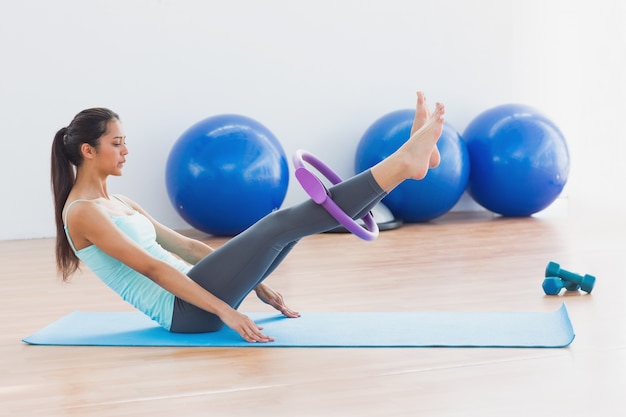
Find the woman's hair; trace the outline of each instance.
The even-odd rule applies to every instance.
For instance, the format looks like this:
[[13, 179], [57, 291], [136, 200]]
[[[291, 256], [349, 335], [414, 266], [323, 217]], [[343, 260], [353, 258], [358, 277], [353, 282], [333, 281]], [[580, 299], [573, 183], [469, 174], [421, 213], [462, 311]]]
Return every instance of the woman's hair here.
[[106, 133], [109, 120], [119, 120], [119, 116], [114, 112], [105, 108], [93, 108], [84, 110], [77, 114], [68, 126], [60, 129], [56, 134], [53, 141], [51, 156], [51, 185], [53, 193], [55, 211], [56, 233], [56, 256], [57, 268], [65, 282], [79, 268], [79, 260], [70, 245], [64, 229], [63, 209], [75, 181], [75, 168], [80, 166], [83, 161], [81, 146], [86, 143], [97, 149], [100, 143], [100, 137]]

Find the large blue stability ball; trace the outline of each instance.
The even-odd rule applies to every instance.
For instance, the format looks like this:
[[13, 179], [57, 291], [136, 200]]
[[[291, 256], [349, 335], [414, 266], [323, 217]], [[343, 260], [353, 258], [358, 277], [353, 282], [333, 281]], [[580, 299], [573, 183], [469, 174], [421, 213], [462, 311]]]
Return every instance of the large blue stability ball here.
[[284, 151], [276, 137], [264, 126], [255, 120], [241, 115], [228, 114], [210, 117], [198, 122], [185, 131], [175, 143], [168, 157], [166, 169], [166, 184], [170, 201], [183, 219], [195, 228], [215, 236], [233, 236], [244, 230], [269, 213], [281, 206], [286, 194], [289, 178], [288, 164]]
[[534, 108], [517, 104], [505, 104], [490, 109], [478, 115], [467, 127], [462, 135], [467, 145], [471, 162], [471, 170], [467, 193], [479, 204], [490, 211], [509, 217], [520, 217], [529, 216], [546, 208], [560, 195], [568, 179], [570, 164], [568, 149], [564, 136], [555, 124]]
[[[450, 210], [459, 200], [465, 191], [470, 171], [469, 158], [466, 146], [458, 132], [445, 121], [442, 134], [437, 145], [441, 155], [441, 161], [438, 167], [429, 171], [423, 180], [406, 180], [392, 191], [383, 202], [396, 217], [406, 222], [426, 222], [441, 216]], [[355, 159], [355, 171], [361, 172], [373, 166], [393, 153], [409, 138], [415, 114], [415, 110], [397, 110], [381, 117], [368, 128], [362, 137], [357, 148]]]

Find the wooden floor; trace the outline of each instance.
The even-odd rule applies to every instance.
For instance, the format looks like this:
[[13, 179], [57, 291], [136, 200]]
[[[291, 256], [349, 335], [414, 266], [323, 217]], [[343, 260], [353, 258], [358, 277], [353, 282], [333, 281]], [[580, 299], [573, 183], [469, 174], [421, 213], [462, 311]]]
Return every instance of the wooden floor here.
[[[554, 311], [565, 301], [577, 336], [572, 345], [563, 349], [405, 348], [401, 349], [327, 348], [254, 348], [237, 349], [90, 347], [45, 347], [24, 345], [20, 339], [74, 310], [121, 311], [130, 309], [87, 271], [76, 277], [71, 284], [61, 284], [54, 273], [52, 240], [0, 241], [0, 415], [5, 416], [360, 416], [626, 416], [626, 240], [622, 217], [607, 215], [571, 215], [520, 219], [449, 215], [430, 224], [412, 225], [382, 233], [377, 241], [367, 244], [350, 235], [330, 234], [305, 238], [268, 282], [282, 292], [292, 307], [301, 311]], [[552, 259], [565, 268], [598, 276], [593, 294], [574, 293], [553, 297], [543, 295], [541, 284], [545, 266]], [[267, 307], [250, 297], [241, 308], [245, 311], [267, 311]], [[207, 240], [216, 247], [222, 240]]]

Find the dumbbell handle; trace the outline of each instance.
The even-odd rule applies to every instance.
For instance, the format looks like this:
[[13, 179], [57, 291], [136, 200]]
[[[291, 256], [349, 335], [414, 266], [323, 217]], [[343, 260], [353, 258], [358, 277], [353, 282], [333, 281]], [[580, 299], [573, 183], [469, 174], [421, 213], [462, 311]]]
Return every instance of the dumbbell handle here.
[[567, 281], [574, 282], [580, 282], [582, 279], [582, 275], [577, 274], [566, 270], [561, 269], [559, 273], [560, 278]]
[[553, 276], [558, 277], [564, 280], [572, 282], [581, 282], [584, 276], [560, 268], [559, 264], [551, 262], [547, 266], [545, 275], [546, 277]]

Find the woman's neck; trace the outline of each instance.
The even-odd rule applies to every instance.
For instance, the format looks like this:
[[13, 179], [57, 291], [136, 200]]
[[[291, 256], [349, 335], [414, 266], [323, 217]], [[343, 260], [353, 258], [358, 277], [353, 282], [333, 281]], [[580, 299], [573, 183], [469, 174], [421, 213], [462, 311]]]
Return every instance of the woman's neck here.
[[109, 199], [109, 194], [108, 194], [106, 178], [101, 178], [95, 175], [90, 175], [79, 168], [76, 174], [76, 178], [70, 194], [71, 195], [76, 198], [91, 199], [89, 200], [100, 198]]

